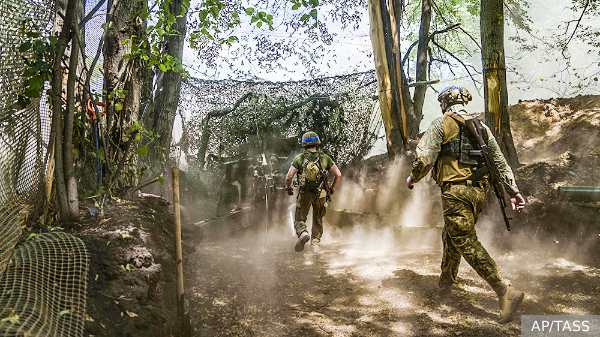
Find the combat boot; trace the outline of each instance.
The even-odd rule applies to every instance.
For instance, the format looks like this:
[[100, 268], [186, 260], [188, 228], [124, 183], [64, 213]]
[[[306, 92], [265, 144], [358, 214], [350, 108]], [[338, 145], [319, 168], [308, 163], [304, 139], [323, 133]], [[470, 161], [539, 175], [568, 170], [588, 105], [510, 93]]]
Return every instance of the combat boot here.
[[524, 298], [524, 293], [520, 291], [515, 289], [511, 285], [507, 286], [505, 293], [502, 296], [498, 295], [499, 300], [500, 312], [500, 318], [497, 323], [504, 324], [510, 322], [514, 319], [517, 310]]
[[297, 252], [301, 252], [304, 250], [304, 246], [310, 239], [310, 235], [305, 231], [304, 231], [300, 234], [299, 239], [295, 246], [295, 251]]
[[441, 296], [447, 296], [452, 294], [452, 284], [447, 284], [439, 280], [438, 282], [439, 290], [438, 294]]
[[320, 250], [320, 239], [318, 238], [313, 238], [311, 242], [311, 247], [313, 251], [313, 252], [318, 253]]

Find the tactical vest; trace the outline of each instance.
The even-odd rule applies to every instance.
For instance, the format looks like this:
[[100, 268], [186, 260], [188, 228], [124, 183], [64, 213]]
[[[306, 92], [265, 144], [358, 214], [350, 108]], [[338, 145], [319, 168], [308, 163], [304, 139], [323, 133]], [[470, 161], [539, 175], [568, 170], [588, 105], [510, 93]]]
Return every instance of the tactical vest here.
[[[468, 165], [473, 165], [474, 169], [483, 166], [484, 162], [482, 153], [481, 152], [481, 148], [477, 140], [466, 127], [463, 117], [453, 112], [448, 115], [459, 125], [459, 133], [455, 139], [442, 145], [438, 158], [438, 159], [444, 156], [454, 156], [460, 163]], [[489, 137], [486, 130], [481, 130], [482, 135], [486, 144], [488, 143]]]

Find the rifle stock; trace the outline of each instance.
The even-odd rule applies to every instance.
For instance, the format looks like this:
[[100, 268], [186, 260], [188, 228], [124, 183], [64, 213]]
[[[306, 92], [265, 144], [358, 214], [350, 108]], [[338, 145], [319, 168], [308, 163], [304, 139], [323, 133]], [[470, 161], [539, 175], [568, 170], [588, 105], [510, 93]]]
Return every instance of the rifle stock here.
[[331, 190], [331, 186], [328, 182], [328, 175], [326, 170], [322, 170], [320, 174], [322, 180], [319, 186], [319, 188], [320, 190], [325, 189], [327, 193], [326, 197], [326, 201], [329, 202], [331, 202], [331, 198], [330, 194]]
[[488, 147], [483, 138], [481, 133], [486, 130], [481, 131], [482, 129], [478, 119], [474, 118], [475, 119], [465, 120], [465, 123], [468, 129], [477, 140], [481, 148], [488, 174], [490, 178], [490, 184], [492, 185], [495, 194], [498, 199], [505, 224], [508, 231], [511, 230], [509, 221], [513, 218], [507, 216], [505, 210], [506, 206], [505, 195], [505, 190], [500, 178], [500, 174], [497, 167], [494, 162]]

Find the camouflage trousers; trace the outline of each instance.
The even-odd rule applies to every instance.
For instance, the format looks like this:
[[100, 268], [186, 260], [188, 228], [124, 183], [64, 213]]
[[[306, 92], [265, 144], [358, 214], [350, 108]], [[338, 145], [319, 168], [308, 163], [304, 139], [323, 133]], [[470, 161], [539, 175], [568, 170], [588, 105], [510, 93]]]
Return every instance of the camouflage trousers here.
[[443, 256], [441, 266], [440, 287], [451, 286], [456, 280], [462, 256], [483, 279], [487, 281], [496, 293], [502, 293], [506, 287], [496, 264], [478, 239], [476, 234], [475, 225], [484, 203], [486, 194], [486, 188], [461, 185], [443, 185], [442, 190], [443, 214], [445, 223], [442, 234], [443, 246]]
[[298, 237], [303, 231], [307, 231], [306, 222], [311, 205], [313, 209], [311, 236], [312, 241], [320, 241], [323, 231], [323, 218], [326, 213], [326, 209], [327, 205], [325, 197], [321, 197], [313, 192], [307, 191], [298, 194], [296, 205], [294, 228]]

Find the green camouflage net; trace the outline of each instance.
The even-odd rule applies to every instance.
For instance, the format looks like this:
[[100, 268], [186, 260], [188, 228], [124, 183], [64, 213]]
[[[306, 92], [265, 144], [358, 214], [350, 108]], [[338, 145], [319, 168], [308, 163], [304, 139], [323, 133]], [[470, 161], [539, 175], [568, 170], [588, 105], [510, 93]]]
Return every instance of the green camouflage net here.
[[40, 190], [44, 167], [44, 162], [50, 130], [50, 113], [45, 98], [32, 99], [30, 104], [24, 110], [17, 105], [17, 96], [23, 89], [21, 76], [24, 65], [22, 57], [15, 49], [24, 41], [25, 37], [21, 29], [22, 20], [30, 19], [42, 30], [47, 29], [52, 19], [52, 1], [3, 0], [0, 4], [0, 145], [0, 202], [2, 234], [0, 238], [0, 276], [3, 271], [21, 232], [18, 211], [26, 211]]
[[184, 79], [181, 89], [177, 121], [182, 123], [182, 135], [175, 145], [181, 150], [190, 165], [203, 165], [215, 158], [244, 157], [263, 147], [266, 139], [274, 137], [280, 138], [299, 137], [308, 130], [317, 132], [321, 138], [323, 149], [331, 155], [337, 163], [344, 164], [364, 157], [372, 147], [378, 136], [382, 123], [377, 101], [377, 85], [374, 71], [349, 75], [291, 82], [268, 82], [216, 81], [193, 79]]

